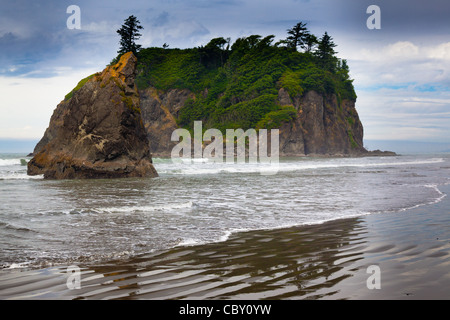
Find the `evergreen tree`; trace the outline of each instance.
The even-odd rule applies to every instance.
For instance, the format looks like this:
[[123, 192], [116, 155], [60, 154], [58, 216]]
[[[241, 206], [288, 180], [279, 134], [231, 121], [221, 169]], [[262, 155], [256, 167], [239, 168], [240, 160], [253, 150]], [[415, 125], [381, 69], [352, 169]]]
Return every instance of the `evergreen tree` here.
[[287, 30], [287, 31], [289, 35], [286, 41], [289, 47], [295, 50], [300, 46], [300, 47], [304, 46], [305, 41], [307, 36], [309, 33], [306, 27], [306, 23], [300, 22], [299, 22], [292, 28]]
[[337, 73], [343, 81], [348, 80], [350, 79], [349, 72], [350, 71], [346, 59], [341, 60], [339, 59], [337, 63]]
[[330, 37], [326, 31], [319, 41], [317, 50], [315, 51], [315, 55], [317, 56], [319, 63], [322, 67], [330, 71], [335, 71], [336, 67], [337, 59], [334, 55], [337, 53], [334, 49], [336, 46], [331, 36]]
[[307, 34], [305, 37], [303, 47], [305, 50], [305, 52], [309, 53], [313, 52], [314, 48], [319, 44], [318, 40], [316, 36], [312, 34]]
[[138, 52], [142, 45], [138, 45], [134, 42], [142, 36], [138, 31], [144, 28], [140, 25], [140, 21], [133, 15], [132, 15], [127, 18], [122, 26], [117, 32], [121, 36], [120, 43], [120, 48], [117, 52], [121, 54], [131, 51], [135, 54]]
[[[200, 56], [200, 60], [204, 65], [208, 67], [212, 67], [223, 66], [224, 61], [227, 57], [229, 46], [230, 38], [226, 39], [222, 37], [218, 37], [211, 40], [207, 45], [203, 47], [203, 46], [198, 49]], [[227, 48], [225, 49], [225, 44], [228, 44]]]

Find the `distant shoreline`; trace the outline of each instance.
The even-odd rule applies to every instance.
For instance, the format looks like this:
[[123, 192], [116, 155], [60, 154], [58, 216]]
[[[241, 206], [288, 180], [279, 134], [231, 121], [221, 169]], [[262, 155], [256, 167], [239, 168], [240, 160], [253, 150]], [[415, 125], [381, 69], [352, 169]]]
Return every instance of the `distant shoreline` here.
[[40, 139], [12, 139], [0, 138], [0, 154], [5, 153], [3, 154], [12, 153], [19, 153], [30, 154], [39, 140]]
[[[365, 140], [364, 142], [366, 149], [371, 150], [368, 152], [379, 150], [392, 150], [399, 155], [409, 154], [441, 154], [450, 153], [450, 143], [434, 142], [408, 141], [396, 140]], [[40, 139], [20, 139], [0, 138], [0, 153], [23, 153], [27, 155], [31, 155], [34, 148]], [[171, 156], [167, 153], [163, 154], [153, 153], [154, 157], [166, 158]], [[287, 155], [279, 155], [283, 157]]]

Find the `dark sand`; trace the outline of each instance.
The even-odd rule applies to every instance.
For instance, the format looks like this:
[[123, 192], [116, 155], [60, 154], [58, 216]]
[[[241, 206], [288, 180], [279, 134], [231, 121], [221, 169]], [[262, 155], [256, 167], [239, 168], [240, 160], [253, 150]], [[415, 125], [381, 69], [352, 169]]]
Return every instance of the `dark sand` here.
[[[338, 220], [317, 225], [265, 231], [256, 231], [234, 234], [226, 242], [187, 247], [179, 247], [168, 251], [138, 257], [132, 260], [111, 262], [100, 265], [81, 265], [81, 288], [69, 290], [66, 283], [68, 277], [66, 265], [36, 270], [18, 269], [0, 271], [0, 299], [237, 299], [450, 299], [450, 196], [440, 202], [397, 213], [376, 214], [358, 218]], [[381, 289], [367, 289], [367, 279], [372, 275], [366, 272], [370, 265], [379, 265]], [[447, 195], [450, 191], [450, 186], [440, 188]]]

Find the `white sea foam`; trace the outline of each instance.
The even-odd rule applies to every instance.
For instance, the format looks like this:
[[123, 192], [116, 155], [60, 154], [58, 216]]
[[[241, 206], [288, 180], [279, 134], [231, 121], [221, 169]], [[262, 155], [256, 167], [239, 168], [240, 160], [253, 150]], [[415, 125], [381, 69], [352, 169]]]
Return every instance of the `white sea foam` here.
[[0, 180], [21, 180], [38, 179], [42, 179], [44, 175], [34, 176], [28, 176], [26, 172], [26, 164], [28, 160], [24, 158], [12, 158], [8, 159], [2, 158], [0, 161]]
[[2, 171], [4, 172], [0, 172], [0, 180], [38, 180], [43, 179], [44, 176], [42, 175], [30, 176], [28, 175], [24, 172], [14, 172], [6, 171], [8, 172]]
[[188, 239], [181, 240], [176, 246], [193, 246], [202, 244], [202, 241], [201, 241], [197, 239], [188, 238]]
[[400, 209], [399, 211], [402, 212], [413, 209], [418, 208], [423, 206], [435, 204], [441, 202], [447, 195], [440, 191], [437, 185], [433, 184], [428, 184], [423, 186], [423, 187], [430, 188], [434, 190], [435, 190], [438, 195], [436, 198], [429, 201], [418, 204], [413, 206]]
[[183, 203], [178, 203], [166, 204], [147, 206], [129, 206], [113, 207], [97, 208], [93, 210], [103, 213], [120, 213], [141, 212], [164, 211], [187, 208], [191, 208], [194, 204], [190, 201]]
[[235, 228], [224, 231], [222, 235], [214, 239], [203, 240], [191, 238], [187, 238], [182, 240], [176, 244], [176, 247], [181, 246], [196, 246], [205, 244], [210, 243], [218, 243], [228, 241], [233, 234], [249, 232], [256, 231], [260, 231], [273, 230], [284, 229], [296, 227], [305, 226], [319, 225], [333, 221], [344, 219], [356, 218], [373, 214], [370, 212], [360, 212], [358, 213], [345, 215], [331, 218], [312, 221], [285, 223], [277, 225], [273, 225], [264, 227]]
[[8, 166], [21, 165], [21, 160], [23, 160], [23, 158], [15, 158], [11, 159], [0, 159], [0, 166]]
[[240, 228], [238, 229], [226, 230], [223, 235], [220, 236], [214, 240], [214, 239], [203, 240], [191, 238], [187, 238], [180, 241], [176, 246], [195, 246], [204, 244], [209, 243], [214, 243], [223, 242], [227, 241], [232, 234], [240, 232], [246, 232], [251, 231], [254, 229], [244, 228]]
[[205, 163], [209, 162], [209, 159], [207, 158], [196, 158], [188, 159], [180, 158], [181, 162], [186, 163]]
[[[237, 163], [233, 164], [221, 163], [214, 163], [200, 160], [209, 160], [207, 159], [192, 159], [197, 161], [188, 160], [183, 159], [183, 164], [171, 164], [167, 166], [161, 163], [161, 173], [165, 173], [177, 175], [198, 175], [209, 174], [232, 173], [270, 173], [295, 171], [321, 169], [343, 168], [352, 167], [361, 168], [382, 167], [431, 164], [441, 163], [445, 161], [443, 158], [430, 158], [432, 159], [402, 161], [373, 162], [366, 160], [362, 162], [348, 161], [353, 159], [340, 159], [337, 161], [330, 160], [319, 163], [308, 160], [304, 161], [281, 163], [268, 164], [262, 163]], [[185, 164], [191, 164], [189, 167]], [[159, 171], [158, 165], [157, 170]]]
[[21, 263], [12, 263], [8, 266], [6, 267], [9, 269], [17, 269], [24, 268], [28, 267], [30, 263], [28, 262], [25, 262]]

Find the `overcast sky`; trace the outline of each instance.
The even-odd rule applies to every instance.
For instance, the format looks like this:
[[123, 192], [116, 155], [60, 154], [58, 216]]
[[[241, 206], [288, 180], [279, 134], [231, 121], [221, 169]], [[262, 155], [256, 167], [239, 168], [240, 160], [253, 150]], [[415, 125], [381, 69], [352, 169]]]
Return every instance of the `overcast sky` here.
[[[204, 45], [211, 39], [219, 36], [235, 38], [257, 34], [263, 36], [274, 34], [278, 40], [286, 37], [286, 30], [300, 21], [306, 22], [311, 32], [320, 37], [327, 30], [337, 45], [338, 57], [347, 59], [358, 97], [357, 108], [365, 130], [365, 140], [408, 140], [450, 143], [450, 1], [446, 0], [254, 0], [148, 0], [130, 1], [102, 0], [91, 1], [79, 0], [9, 1], [1, 0], [0, 12], [0, 138], [40, 139], [48, 125], [52, 113], [56, 106], [80, 79], [103, 69], [117, 54], [119, 37], [116, 31], [130, 14], [137, 16], [144, 28], [139, 43], [146, 47], [168, 43], [171, 48], [183, 48]], [[381, 30], [369, 30], [365, 24], [370, 15], [365, 12], [373, 4], [381, 8]], [[69, 5], [78, 5], [81, 10], [81, 29], [68, 29], [66, 22], [71, 15], [66, 12]]]

